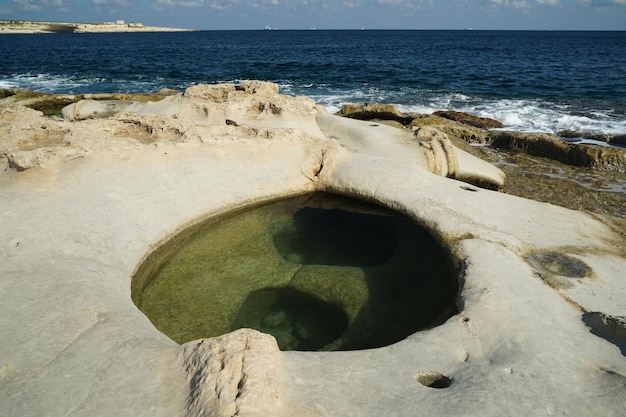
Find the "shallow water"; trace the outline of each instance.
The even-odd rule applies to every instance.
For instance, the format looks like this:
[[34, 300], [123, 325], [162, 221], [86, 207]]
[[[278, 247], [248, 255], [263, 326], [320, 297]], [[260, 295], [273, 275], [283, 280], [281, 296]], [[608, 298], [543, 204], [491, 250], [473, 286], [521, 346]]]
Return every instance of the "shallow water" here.
[[457, 312], [456, 301], [459, 290], [458, 274], [449, 256], [423, 228], [387, 210], [357, 201], [325, 194], [313, 194], [267, 204], [201, 225], [183, 241], [173, 239], [174, 250], [161, 250], [170, 255], [154, 258], [140, 269], [134, 281], [133, 299], [159, 330], [179, 343], [201, 338], [217, 336], [242, 327], [252, 328], [274, 335], [282, 350], [347, 350], [377, 347], [396, 342], [419, 330], [435, 326]]

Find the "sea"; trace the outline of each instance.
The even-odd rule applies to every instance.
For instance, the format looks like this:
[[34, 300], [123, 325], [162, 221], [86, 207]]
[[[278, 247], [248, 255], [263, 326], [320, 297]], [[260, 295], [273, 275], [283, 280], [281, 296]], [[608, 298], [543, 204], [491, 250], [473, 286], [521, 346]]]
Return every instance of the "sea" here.
[[30, 34], [0, 35], [0, 88], [18, 88], [51, 93], [127, 93], [154, 92], [164, 88], [182, 90], [199, 83], [237, 83], [254, 79], [279, 83], [282, 94], [305, 95], [334, 113], [347, 103], [392, 103], [402, 111], [428, 114], [438, 110], [455, 110], [499, 120], [510, 130], [548, 132], [570, 130], [601, 134], [626, 135], [626, 32], [562, 31], [487, 31], [469, 30], [447, 31], [389, 30], [258, 30], [254, 31], [205, 31], [174, 33]]

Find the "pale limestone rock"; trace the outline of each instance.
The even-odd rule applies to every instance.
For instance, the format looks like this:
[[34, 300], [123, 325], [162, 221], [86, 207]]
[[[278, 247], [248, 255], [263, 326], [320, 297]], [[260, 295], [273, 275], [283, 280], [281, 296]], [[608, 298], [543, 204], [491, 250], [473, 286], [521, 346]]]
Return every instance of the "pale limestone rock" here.
[[35, 167], [40, 167], [49, 162], [56, 160], [65, 160], [77, 158], [82, 156], [82, 153], [76, 149], [65, 147], [44, 147], [26, 151], [14, 151], [6, 154], [8, 165], [8, 167], [19, 171], [23, 171]]
[[352, 154], [368, 154], [398, 162], [403, 161], [422, 168], [434, 174], [457, 179], [488, 188], [497, 189], [503, 187], [505, 176], [499, 169], [453, 146], [449, 140], [446, 134], [430, 127], [424, 127], [419, 129], [414, 133], [382, 124], [343, 118], [320, 111], [317, 120], [321, 130], [328, 137], [337, 141]]
[[123, 111], [130, 106], [132, 102], [120, 100], [96, 100], [86, 99], [71, 104], [63, 108], [62, 111], [63, 118], [69, 121], [76, 121], [95, 118], [101, 118], [108, 117], [116, 113]]
[[[107, 118], [68, 122], [14, 105], [0, 107], [0, 153], [17, 165], [0, 173], [0, 292], [3, 296], [0, 311], [0, 407], [3, 416], [157, 416], [236, 415], [273, 416], [414, 416], [417, 409], [433, 415], [521, 417], [547, 415], [622, 417], [626, 404], [626, 360], [622, 350], [626, 259], [625, 232], [606, 218], [470, 186], [458, 180], [474, 176], [494, 185], [504, 180], [498, 170], [449, 146], [444, 137], [419, 139], [409, 131], [328, 115], [308, 99], [281, 96], [274, 85], [250, 83], [242, 87], [202, 87], [152, 103], [132, 103], [126, 111]], [[271, 337], [245, 330], [210, 340], [198, 340], [179, 347], [156, 329], [131, 301], [132, 277], [137, 267], [161, 242], [191, 224], [245, 206], [316, 190], [332, 192], [374, 201], [397, 210], [430, 230], [453, 254], [461, 266], [460, 313], [438, 327], [417, 333], [396, 344], [376, 349], [341, 352], [278, 352]], [[534, 265], [526, 259], [537, 253], [553, 253], [586, 265], [577, 276], [545, 260]], [[431, 171], [428, 153], [440, 162], [439, 176]], [[427, 150], [418, 140], [437, 141], [438, 151]], [[453, 151], [459, 163], [453, 179], [449, 176]], [[61, 153], [48, 156], [50, 146]], [[18, 165], [33, 167], [17, 173]], [[364, 299], [366, 288], [357, 289]]]
[[186, 416], [198, 417], [202, 416], [229, 417], [238, 416], [245, 417], [282, 415], [283, 407], [280, 397], [283, 377], [282, 361], [276, 340], [272, 336], [249, 329], [242, 329], [217, 338], [207, 339], [186, 343], [180, 347], [178, 356], [182, 367], [186, 372], [189, 389], [189, 396], [185, 412]]
[[279, 94], [279, 88], [277, 84], [260, 82], [261, 81], [252, 81], [241, 85], [223, 84], [210, 85], [202, 84], [190, 87], [184, 93], [186, 97], [193, 98], [198, 98], [204, 101], [217, 102], [229, 101], [243, 95], [255, 95], [260, 98], [271, 98]]
[[419, 145], [423, 148], [427, 157], [429, 171], [439, 175], [452, 178], [456, 178], [457, 172], [459, 169], [459, 163], [456, 150], [448, 138], [445, 134], [431, 127], [422, 127], [415, 131], [415, 135], [418, 140]]

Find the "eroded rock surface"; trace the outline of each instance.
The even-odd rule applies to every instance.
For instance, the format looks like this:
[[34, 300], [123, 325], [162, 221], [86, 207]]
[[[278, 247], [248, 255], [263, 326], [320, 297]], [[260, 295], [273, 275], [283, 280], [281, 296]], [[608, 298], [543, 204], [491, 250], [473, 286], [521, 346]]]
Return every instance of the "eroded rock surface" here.
[[[454, 146], [464, 125], [440, 117], [414, 118], [409, 129], [329, 115], [308, 99], [278, 95], [276, 85], [254, 82], [243, 85], [200, 86], [151, 102], [135, 100], [121, 112], [103, 102], [105, 109], [95, 118], [89, 103], [73, 122], [22, 106], [13, 95], [0, 101], [0, 152], [5, 169], [0, 172], [0, 289], [4, 302], [0, 304], [0, 408], [5, 416], [196, 416], [248, 415], [263, 416], [415, 416], [415, 409], [448, 416], [552, 415], [621, 417], [626, 406], [626, 362], [622, 346], [622, 319], [626, 314], [626, 254], [624, 225], [611, 218], [512, 196], [476, 186], [476, 177], [495, 188], [503, 181], [502, 171]], [[436, 328], [420, 331], [393, 345], [372, 349], [329, 353], [279, 352], [271, 337], [245, 330], [210, 340], [196, 340], [180, 346], [159, 332], [131, 301], [131, 279], [138, 264], [162, 242], [193, 223], [243, 207], [314, 191], [325, 191], [372, 201], [397, 211], [428, 229], [455, 257], [461, 268], [458, 313]], [[462, 133], [480, 143], [490, 134], [472, 126]], [[531, 254], [553, 254], [533, 265], [527, 260]], [[422, 130], [416, 118], [440, 131]], [[305, 273], [297, 288], [308, 286]]]
[[608, 171], [626, 172], [626, 149], [613, 147], [600, 147], [569, 143], [558, 139], [552, 134], [532, 134], [502, 131], [494, 131], [489, 134], [491, 145], [497, 148], [510, 149], [524, 152], [533, 155], [546, 157], [572, 165]]
[[179, 359], [187, 375], [189, 395], [184, 416], [208, 416], [231, 417], [275, 416], [283, 414], [283, 405], [280, 395], [284, 376], [280, 354], [276, 341], [273, 337], [250, 329], [243, 329], [212, 339], [203, 339], [181, 345], [179, 349]]
[[[564, 138], [587, 138], [618, 145], [619, 147], [600, 147], [582, 143], [571, 143], [563, 141], [552, 134], [517, 132], [504, 130], [505, 126], [499, 121], [455, 111], [437, 111], [430, 115], [400, 112], [395, 106], [376, 104], [350, 104], [343, 106], [338, 115], [363, 120], [381, 121], [390, 120], [398, 123], [398, 127], [409, 127], [415, 130], [424, 126], [433, 127], [455, 139], [460, 139], [473, 144], [486, 144], [499, 149], [513, 150], [562, 162], [571, 165], [606, 171], [626, 172], [626, 149], [619, 146], [624, 144], [624, 137], [619, 135], [600, 135], [583, 132], [562, 131], [558, 134]], [[459, 142], [455, 142], [456, 146], [464, 147]]]

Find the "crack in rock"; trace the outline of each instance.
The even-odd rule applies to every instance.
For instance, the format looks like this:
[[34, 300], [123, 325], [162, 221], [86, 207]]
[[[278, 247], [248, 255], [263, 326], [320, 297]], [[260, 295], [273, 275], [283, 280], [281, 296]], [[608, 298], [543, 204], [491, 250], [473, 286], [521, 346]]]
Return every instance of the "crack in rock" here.
[[234, 332], [214, 338], [197, 340], [181, 345], [178, 356], [187, 375], [189, 390], [185, 413], [186, 417], [240, 417], [266, 415], [279, 415], [282, 405], [279, 387], [279, 382], [282, 376], [282, 369], [279, 349], [275, 339], [271, 336], [251, 329], [241, 329]]

